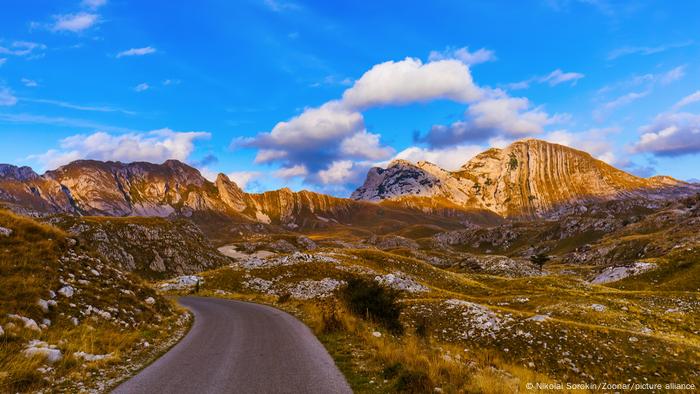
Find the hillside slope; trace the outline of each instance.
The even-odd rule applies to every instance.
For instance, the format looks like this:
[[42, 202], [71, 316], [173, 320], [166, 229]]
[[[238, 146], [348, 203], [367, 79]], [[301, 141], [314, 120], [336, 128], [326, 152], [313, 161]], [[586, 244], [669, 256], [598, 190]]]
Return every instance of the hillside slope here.
[[[123, 368], [138, 368], [151, 351], [156, 351], [182, 327], [183, 322], [168, 300], [160, 296], [137, 277], [122, 271], [103, 261], [91, 247], [81, 244], [57, 228], [0, 210], [0, 280], [0, 392], [36, 392], [50, 388], [52, 392], [77, 392], [89, 389], [103, 391], [109, 388], [109, 379], [119, 379]], [[147, 341], [155, 347], [143, 346]]]

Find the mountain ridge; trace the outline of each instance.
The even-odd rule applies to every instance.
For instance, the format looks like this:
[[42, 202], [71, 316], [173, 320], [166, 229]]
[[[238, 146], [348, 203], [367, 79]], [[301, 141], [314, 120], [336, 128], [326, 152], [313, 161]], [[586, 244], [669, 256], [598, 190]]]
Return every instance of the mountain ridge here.
[[418, 197], [439, 198], [466, 209], [487, 209], [504, 217], [513, 216], [541, 216], [563, 207], [598, 200], [637, 198], [653, 200], [682, 196], [697, 191], [693, 185], [665, 176], [642, 178], [629, 174], [593, 157], [589, 153], [561, 145], [534, 139], [518, 140], [504, 149], [491, 148], [475, 156], [455, 171], [448, 171], [428, 162], [411, 163], [405, 160], [392, 161], [386, 169], [375, 167], [370, 170], [364, 184], [351, 194], [352, 199], [377, 202], [410, 200]]
[[518, 141], [503, 149], [491, 148], [477, 155], [455, 171], [448, 171], [430, 162], [392, 161], [386, 169], [376, 167], [369, 170], [365, 183], [347, 199], [309, 191], [294, 192], [287, 188], [259, 193], [247, 193], [224, 174], [219, 174], [214, 182], [207, 180], [197, 169], [176, 160], [168, 160], [161, 164], [142, 162], [125, 163], [112, 161], [78, 160], [39, 175], [28, 167], [0, 165], [0, 201], [36, 213], [67, 213], [89, 216], [120, 216], [189, 217], [196, 212], [208, 211], [250, 222], [287, 225], [292, 229], [302, 224], [336, 222], [341, 219], [350, 221], [366, 207], [376, 205], [416, 210], [431, 214], [443, 211], [490, 212], [502, 217], [543, 216], [565, 206], [572, 206], [594, 200], [638, 198], [654, 201], [683, 196], [700, 191], [700, 187], [663, 176], [640, 178], [595, 159], [588, 153], [560, 145], [532, 139]]

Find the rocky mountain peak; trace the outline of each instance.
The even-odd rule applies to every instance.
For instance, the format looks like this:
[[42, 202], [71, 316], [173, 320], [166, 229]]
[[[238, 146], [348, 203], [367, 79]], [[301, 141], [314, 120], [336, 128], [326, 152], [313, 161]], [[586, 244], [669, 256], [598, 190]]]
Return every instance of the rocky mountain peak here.
[[456, 171], [447, 171], [433, 164], [424, 162], [414, 164], [404, 161], [393, 161], [387, 169], [374, 168], [370, 170], [365, 183], [352, 194], [353, 199], [370, 201], [393, 200], [403, 200], [413, 197], [433, 197], [467, 209], [489, 210], [503, 216], [536, 216], [551, 212], [560, 207], [597, 199], [610, 199], [632, 197], [656, 197], [677, 191], [683, 193], [686, 184], [669, 177], [640, 178], [622, 171], [594, 158], [588, 153], [565, 146], [529, 138], [517, 141], [502, 149], [491, 148], [475, 156]]
[[32, 180], [38, 178], [39, 176], [32, 168], [25, 166], [20, 167], [8, 164], [0, 164], [0, 179], [10, 179], [19, 181], [23, 181]]

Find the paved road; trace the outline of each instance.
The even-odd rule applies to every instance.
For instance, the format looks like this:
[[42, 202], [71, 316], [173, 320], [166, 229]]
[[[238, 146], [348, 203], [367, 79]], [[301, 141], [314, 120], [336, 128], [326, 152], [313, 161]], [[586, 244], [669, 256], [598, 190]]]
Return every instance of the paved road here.
[[117, 387], [114, 393], [169, 393], [264, 393], [352, 393], [345, 379], [327, 352], [305, 325], [288, 314], [268, 306], [236, 301], [196, 297], [183, 297], [178, 301], [194, 313], [195, 319], [192, 329], [175, 347], [132, 379]]

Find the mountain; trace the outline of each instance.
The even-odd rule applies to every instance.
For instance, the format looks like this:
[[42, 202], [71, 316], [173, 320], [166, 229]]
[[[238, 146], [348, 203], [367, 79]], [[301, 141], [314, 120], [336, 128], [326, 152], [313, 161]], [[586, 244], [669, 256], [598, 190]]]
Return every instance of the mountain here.
[[365, 183], [352, 194], [352, 199], [378, 202], [383, 201], [399, 202], [409, 206], [420, 206], [421, 200], [433, 204], [437, 202], [466, 209], [479, 209], [491, 211], [501, 216], [539, 216], [586, 202], [636, 198], [652, 201], [687, 195], [700, 190], [696, 186], [664, 176], [645, 178], [636, 177], [594, 158], [588, 153], [564, 146], [534, 139], [523, 139], [503, 149], [492, 148], [477, 155], [456, 171], [448, 171], [428, 162], [411, 163], [404, 160], [393, 161], [387, 169], [373, 168], [369, 171]]
[[[211, 182], [202, 176], [198, 170], [176, 160], [170, 160], [160, 164], [140, 162], [128, 163], [79, 160], [39, 176], [28, 167], [0, 166], [0, 203], [22, 213], [37, 215], [65, 213], [82, 216], [103, 216], [124, 217], [128, 216], [192, 218], [210, 234], [223, 231], [221, 226], [229, 226], [231, 222], [282, 225], [289, 229], [330, 226], [341, 223], [378, 224], [377, 216], [381, 210], [387, 220], [415, 221], [416, 212], [402, 208], [394, 209], [308, 191], [294, 192], [287, 188], [255, 194], [244, 192], [224, 174], [219, 174], [215, 181]], [[420, 221], [427, 223], [437, 220], [425, 216]]]

